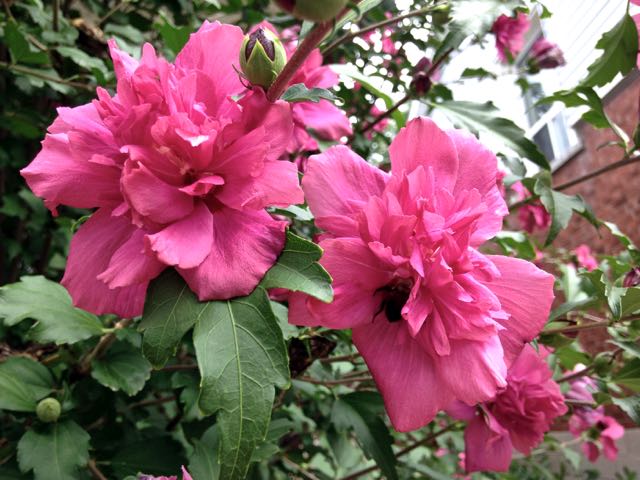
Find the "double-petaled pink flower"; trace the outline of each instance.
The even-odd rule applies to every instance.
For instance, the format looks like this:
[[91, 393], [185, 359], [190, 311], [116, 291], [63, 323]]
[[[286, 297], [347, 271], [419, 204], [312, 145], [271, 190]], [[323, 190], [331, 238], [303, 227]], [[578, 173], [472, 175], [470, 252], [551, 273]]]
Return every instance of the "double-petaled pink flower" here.
[[244, 35], [238, 27], [207, 22], [191, 37], [173, 64], [158, 57], [150, 44], [145, 45], [139, 62], [109, 43], [117, 77], [117, 93], [114, 97], [99, 87], [97, 101], [74, 108], [61, 108], [44, 141], [42, 151], [22, 173], [32, 190], [54, 211], [59, 203], [79, 208], [99, 208], [72, 239], [66, 272], [62, 281], [78, 306], [97, 314], [114, 313], [127, 318], [141, 313], [148, 282], [168, 266], [174, 266], [201, 300], [222, 299], [250, 293], [276, 260], [284, 244], [285, 222], [275, 220], [264, 209], [268, 206], [285, 206], [303, 201], [295, 164], [278, 160], [290, 142], [293, 126], [290, 108], [286, 102], [269, 103], [260, 89], [247, 93], [239, 100], [233, 99], [245, 91], [234, 68]]
[[504, 64], [515, 58], [522, 50], [524, 46], [525, 35], [530, 26], [530, 22], [526, 14], [519, 11], [515, 17], [510, 17], [503, 14], [498, 17], [494, 23], [491, 30], [495, 34], [496, 46], [499, 58]]
[[470, 405], [493, 398], [498, 390], [506, 386], [507, 369], [526, 343], [537, 335], [544, 324], [553, 298], [553, 277], [528, 262], [510, 257], [484, 255], [476, 249], [500, 230], [507, 209], [497, 185], [497, 159], [471, 135], [460, 131], [443, 131], [427, 118], [418, 118], [401, 130], [390, 147], [391, 174], [372, 167], [345, 146], [337, 146], [310, 158], [302, 186], [318, 226], [325, 231], [320, 245], [325, 251], [321, 262], [334, 279], [335, 300], [329, 305], [300, 294], [293, 294], [289, 303], [290, 322], [300, 325], [320, 325], [336, 329], [353, 328], [353, 341], [365, 359], [384, 398], [391, 421], [398, 430], [407, 431], [423, 426], [456, 398]]
[[[585, 441], [582, 445], [583, 452], [591, 462], [595, 462], [599, 457], [601, 448], [605, 457], [612, 462], [617, 459], [618, 449], [615, 442], [624, 436], [624, 427], [617, 422], [613, 417], [606, 415], [603, 406], [593, 408], [585, 406], [577, 406], [569, 421], [569, 431], [577, 438], [584, 437]], [[567, 394], [567, 398], [584, 402], [594, 402], [593, 393], [597, 392], [596, 385], [590, 377], [580, 377], [572, 382], [570, 390]], [[583, 365], [577, 365], [576, 370], [584, 369]]]
[[508, 370], [507, 386], [497, 394], [495, 398], [474, 408], [458, 404], [453, 405], [449, 410], [454, 417], [469, 421], [465, 431], [465, 468], [466, 472], [483, 471], [508, 471], [514, 448], [527, 456], [544, 438], [544, 433], [548, 431], [556, 418], [566, 413], [567, 409], [560, 388], [552, 379], [552, 373], [543, 358], [528, 344]]

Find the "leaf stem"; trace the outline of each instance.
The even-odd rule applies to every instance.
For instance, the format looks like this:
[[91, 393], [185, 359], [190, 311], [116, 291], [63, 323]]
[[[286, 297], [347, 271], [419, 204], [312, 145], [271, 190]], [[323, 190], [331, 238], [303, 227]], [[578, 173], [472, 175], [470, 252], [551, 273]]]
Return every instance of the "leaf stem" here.
[[555, 383], [560, 383], [569, 382], [576, 379], [587, 375], [593, 371], [596, 366], [592, 364], [579, 371], [571, 373], [560, 378]]
[[99, 470], [94, 459], [90, 459], [87, 465], [87, 467], [90, 471], [95, 480], [108, 480], [106, 476]]
[[134, 321], [131, 319], [122, 319], [115, 324], [112, 332], [102, 336], [96, 346], [81, 360], [79, 368], [80, 373], [85, 374], [89, 372], [91, 368], [91, 362], [103, 354], [116, 339], [116, 331], [128, 327]]
[[288, 458], [285, 454], [282, 458], [283, 462], [295, 470], [303, 476], [309, 480], [319, 480], [319, 478], [314, 475], [306, 470], [302, 467]]
[[595, 322], [591, 323], [564, 327], [555, 328], [547, 330], [543, 330], [540, 334], [547, 334], [570, 333], [588, 330], [602, 328], [606, 328], [612, 325], [608, 322]]

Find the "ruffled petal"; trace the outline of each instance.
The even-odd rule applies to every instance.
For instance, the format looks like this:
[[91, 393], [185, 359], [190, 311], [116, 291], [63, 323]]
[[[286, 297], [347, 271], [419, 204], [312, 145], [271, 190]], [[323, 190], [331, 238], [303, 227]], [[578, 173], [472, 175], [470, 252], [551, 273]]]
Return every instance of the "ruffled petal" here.
[[512, 457], [512, 447], [508, 431], [498, 424], [491, 414], [485, 414], [489, 417], [484, 419], [482, 415], [478, 414], [478, 416], [467, 425], [464, 436], [465, 440], [465, 468], [468, 473], [479, 471], [484, 471], [503, 472], [508, 471]]
[[357, 213], [363, 209], [370, 197], [381, 195], [390, 176], [369, 164], [345, 146], [335, 146], [318, 155], [310, 157], [302, 184], [309, 205], [316, 218], [316, 222], [319, 227], [337, 236], [357, 236], [358, 230], [355, 217]]
[[276, 221], [264, 211], [238, 211], [226, 208], [213, 212], [213, 232], [210, 255], [198, 266], [191, 269], [177, 269], [201, 301], [226, 299], [249, 294], [263, 278], [267, 270], [273, 266], [284, 246], [286, 222]]
[[399, 431], [408, 431], [420, 428], [430, 422], [440, 410], [445, 409], [454, 399], [446, 385], [439, 380], [430, 357], [409, 334], [402, 322], [391, 323], [384, 320], [369, 325], [353, 328], [353, 342], [363, 356], [383, 396], [387, 412], [395, 429]]
[[547, 321], [554, 297], [553, 287], [555, 278], [550, 274], [540, 269], [530, 262], [524, 260], [502, 256], [486, 256], [500, 270], [501, 276], [485, 284], [499, 299], [503, 310], [511, 316], [507, 320], [497, 319], [505, 328], [499, 333], [508, 367], [517, 358], [525, 344], [533, 340], [540, 332]]
[[187, 269], [196, 267], [202, 263], [209, 254], [212, 248], [213, 224], [213, 216], [204, 202], [198, 202], [191, 214], [152, 235], [145, 237], [148, 248], [157, 254], [157, 258], [166, 265], [172, 265]]
[[76, 306], [96, 314], [112, 313], [124, 317], [135, 317], [142, 313], [148, 281], [130, 286], [110, 289], [105, 283], [96, 278], [108, 268], [112, 257], [131, 237], [137, 230], [125, 217], [112, 217], [109, 209], [100, 209], [79, 229], [72, 239], [64, 277], [61, 282], [68, 290]]
[[326, 100], [322, 100], [318, 103], [308, 102], [301, 102], [293, 105], [293, 109], [295, 118], [307, 127], [313, 129], [320, 138], [327, 140], [332, 140], [336, 141], [344, 137], [352, 134], [352, 126], [345, 112]]
[[421, 166], [427, 169], [431, 168], [438, 186], [451, 191], [456, 184], [458, 172], [458, 158], [455, 146], [450, 137], [434, 123], [431, 119], [420, 117], [409, 122], [396, 136], [389, 149], [393, 176], [399, 176], [404, 171], [408, 173]]

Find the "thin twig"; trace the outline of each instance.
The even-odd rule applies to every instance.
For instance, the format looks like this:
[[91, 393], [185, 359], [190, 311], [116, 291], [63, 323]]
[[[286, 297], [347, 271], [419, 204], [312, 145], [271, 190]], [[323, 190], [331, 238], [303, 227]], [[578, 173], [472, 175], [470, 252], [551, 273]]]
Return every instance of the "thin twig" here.
[[[116, 339], [116, 335], [114, 331], [101, 337], [97, 345], [80, 361], [79, 372], [85, 374], [91, 370], [91, 362], [102, 355]], [[131, 319], [122, 319], [114, 325], [114, 330], [124, 329], [130, 325], [134, 321]]]
[[322, 50], [322, 55], [328, 55], [340, 45], [347, 42], [352, 39], [378, 29], [401, 21], [408, 18], [425, 14], [443, 4], [438, 4], [430, 7], [426, 7], [408, 12], [386, 20], [378, 22], [366, 27], [362, 28], [357, 31], [348, 33], [337, 39]]
[[321, 363], [325, 363], [344, 362], [342, 361], [350, 362], [362, 356], [358, 353], [354, 353], [352, 354], [344, 355], [332, 357], [328, 357], [319, 359]]
[[560, 378], [555, 383], [560, 383], [569, 382], [576, 379], [587, 375], [595, 369], [595, 365], [589, 365], [583, 369], [576, 372], [571, 373]]
[[119, 0], [114, 7], [109, 10], [106, 14], [97, 21], [96, 26], [100, 26], [128, 2], [128, 0]]
[[23, 66], [10, 64], [6, 62], [0, 62], [0, 67], [8, 70], [27, 75], [47, 81], [67, 85], [76, 88], [80, 88], [88, 91], [92, 91], [95, 89], [90, 85], [50, 76]]
[[579, 400], [569, 399], [565, 398], [564, 400], [565, 404], [578, 407], [583, 407], [596, 408], [597, 406], [598, 405], [594, 403], [589, 401]]
[[333, 380], [320, 380], [309, 377], [304, 376], [296, 379], [303, 381], [314, 384], [327, 386], [348, 384], [357, 382], [372, 381], [374, 379], [370, 376], [357, 377], [341, 379]]
[[180, 364], [176, 365], [168, 365], [162, 368], [162, 371], [169, 371], [167, 372], [176, 371], [185, 371], [196, 370], [198, 369], [198, 365], [194, 364]]
[[59, 0], [53, 0], [52, 5], [52, 27], [53, 31], [57, 32], [59, 29]]
[[611, 325], [607, 322], [595, 322], [591, 323], [564, 327], [554, 328], [552, 329], [544, 330], [540, 333], [546, 335], [548, 334], [569, 333], [577, 332], [587, 330], [602, 328], [606, 328]]
[[87, 466], [94, 478], [94, 479], [99, 480], [108, 480], [106, 476], [99, 470], [94, 459], [90, 459], [87, 465]]
[[282, 458], [283, 462], [290, 466], [304, 477], [308, 479], [309, 480], [319, 480], [319, 478], [312, 474], [296, 463], [294, 462], [285, 455]]
[[152, 399], [144, 400], [130, 404], [127, 408], [131, 409], [159, 405], [177, 400], [177, 396], [170, 396], [168, 397], [164, 397]]
[[584, 182], [608, 172], [635, 163], [640, 162], [640, 155], [632, 157], [627, 156], [623, 159], [589, 173], [570, 181], [554, 187], [554, 190], [561, 191]]

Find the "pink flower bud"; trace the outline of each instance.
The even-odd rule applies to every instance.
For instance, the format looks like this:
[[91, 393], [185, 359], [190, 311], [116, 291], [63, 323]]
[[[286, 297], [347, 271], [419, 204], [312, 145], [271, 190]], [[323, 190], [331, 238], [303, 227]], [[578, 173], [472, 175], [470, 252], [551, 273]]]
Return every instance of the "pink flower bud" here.
[[625, 275], [623, 282], [623, 287], [627, 288], [631, 287], [635, 287], [640, 285], [640, 267], [635, 267]]

